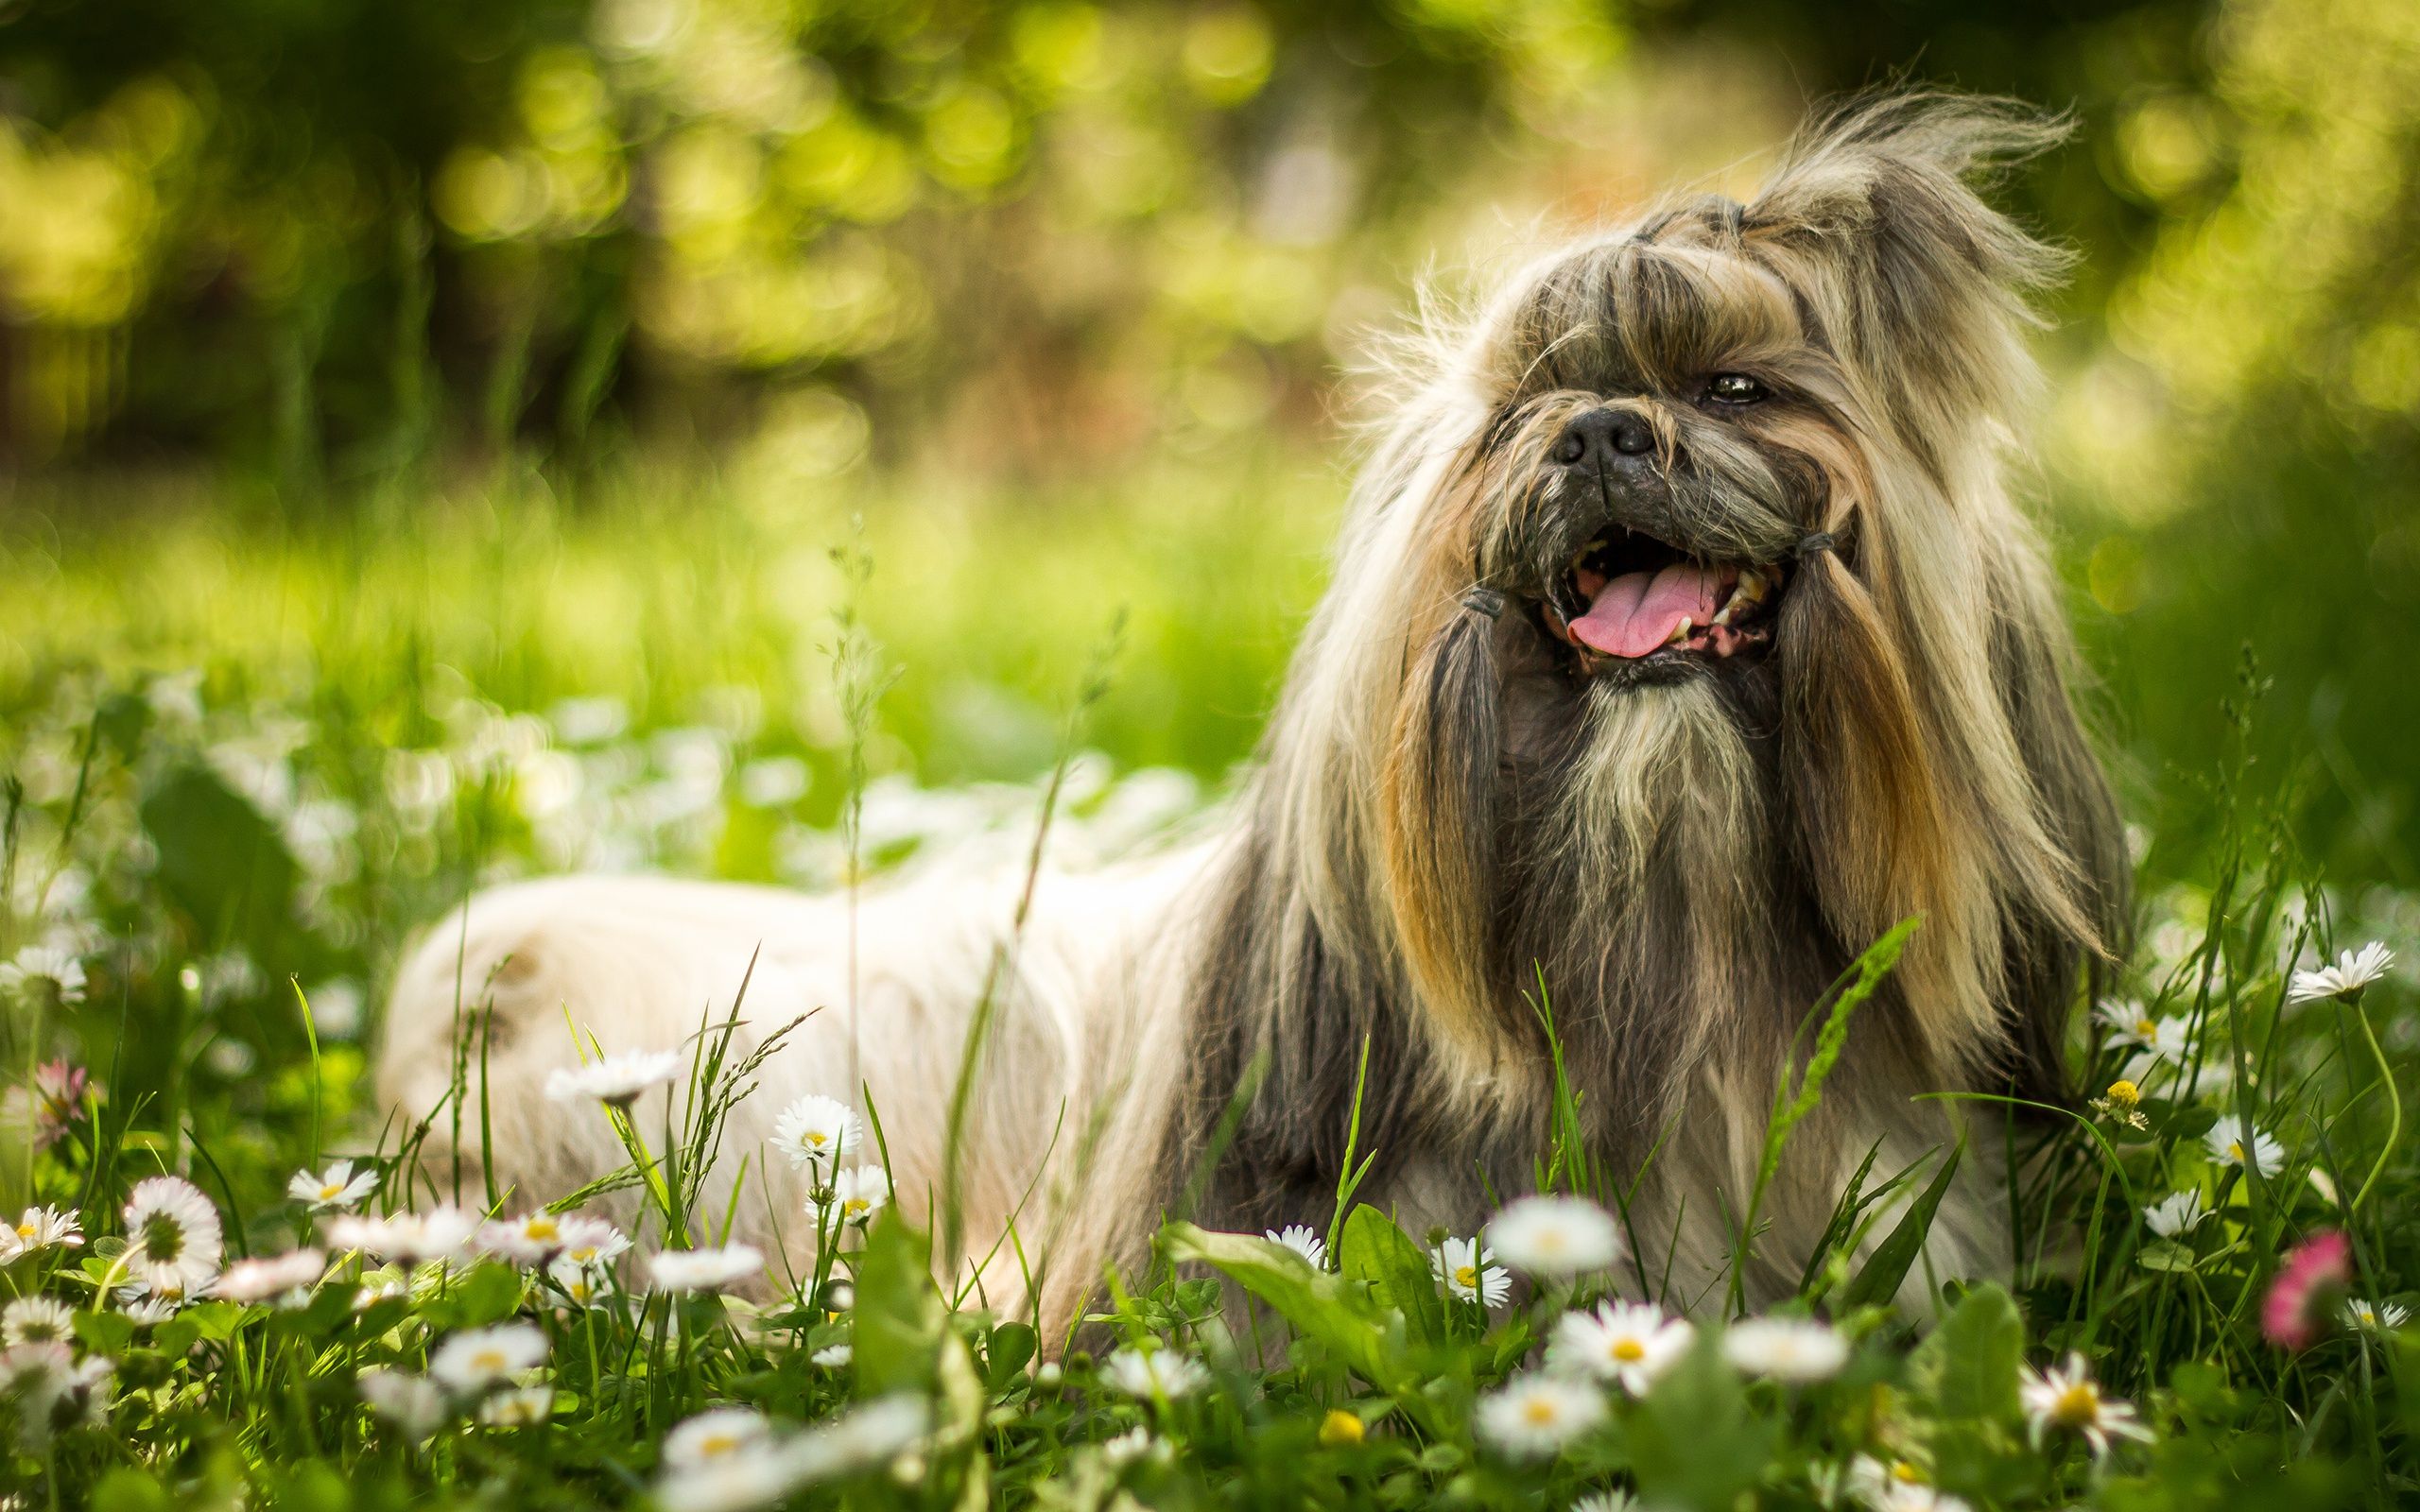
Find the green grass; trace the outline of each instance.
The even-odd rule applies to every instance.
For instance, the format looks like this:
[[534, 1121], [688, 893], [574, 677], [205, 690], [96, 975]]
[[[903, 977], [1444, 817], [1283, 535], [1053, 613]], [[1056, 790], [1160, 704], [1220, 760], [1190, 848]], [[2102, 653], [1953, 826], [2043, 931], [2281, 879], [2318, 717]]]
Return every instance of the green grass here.
[[[2326, 1326], [2299, 1352], [2264, 1337], [2260, 1312], [2285, 1255], [2317, 1233], [2349, 1237], [2347, 1293], [2382, 1304], [2420, 1302], [2414, 1167], [2396, 1087], [2412, 1085], [2420, 898], [2315, 887], [2265, 768], [2218, 749], [2160, 782], [2193, 784], [2196, 828], [2164, 833], [2128, 996], [2168, 1026], [2169, 1058], [2142, 1071], [2111, 1025], [2081, 1014], [2073, 1051], [2080, 1082], [2140, 1090], [2018, 1127], [2012, 1284], [1945, 1291], [1936, 1319], [1881, 1309], [1922, 1228], [1880, 1196], [1921, 1193], [1937, 1168], [1868, 1172], [1785, 1314], [1829, 1321], [1851, 1345], [1837, 1375], [1788, 1386], [1727, 1362], [1723, 1306], [1699, 1312], [1696, 1340], [1642, 1397], [1589, 1386], [1602, 1420], [1552, 1455], [1515, 1456], [1483, 1427], [1507, 1383], [1533, 1383], [1558, 1314], [1634, 1276], [1597, 1273], [1494, 1309], [1437, 1290], [1422, 1235], [1340, 1196], [1327, 1272], [1260, 1240], [1170, 1228], [1159, 1265], [1109, 1285], [1097, 1327], [1073, 1352], [926, 1280], [925, 1239], [886, 1212], [762, 1307], [648, 1291], [643, 1253], [721, 1224], [695, 1194], [716, 1106], [745, 1070], [700, 1061], [681, 1127], [626, 1130], [640, 1203], [634, 1253], [576, 1305], [558, 1272], [483, 1258], [406, 1272], [345, 1254], [285, 1191], [288, 1176], [345, 1155], [384, 1173], [409, 1137], [365, 1121], [363, 1040], [404, 936], [480, 879], [590, 863], [812, 882], [839, 872], [856, 737], [865, 736], [864, 845], [878, 864], [990, 825], [1026, 833], [1090, 667], [1125, 610], [1123, 650], [1067, 775], [1060, 840], [1102, 854], [1147, 840], [1248, 751], [1297, 625], [1316, 594], [1340, 480], [1325, 469], [1266, 460], [1246, 471], [1167, 471], [1087, 496], [984, 498], [899, 480], [786, 487], [631, 476], [571, 499], [534, 477], [370, 501], [362, 523], [296, 520], [256, 501], [198, 513], [133, 494], [54, 529], [35, 506], [0, 543], [0, 767], [10, 779], [0, 881], [0, 961], [47, 942], [78, 961], [76, 1002], [38, 979], [9, 988], [0, 1052], [21, 1094], [54, 1057], [89, 1070], [95, 1089], [64, 1107], [19, 1099], [0, 1141], [0, 1200], [76, 1211], [87, 1243], [8, 1263], [0, 1289], [76, 1308], [70, 1362], [106, 1362], [112, 1385], [80, 1399], [20, 1345], [0, 1415], [0, 1489], [31, 1506], [632, 1504], [717, 1484], [664, 1466], [669, 1430], [714, 1403], [760, 1409], [782, 1447], [759, 1462], [800, 1506], [1566, 1506], [1620, 1488], [1667, 1507], [1855, 1505], [1861, 1455], [1980, 1507], [2386, 1506], [2411, 1501], [2420, 1332]], [[194, 1302], [152, 1322], [122, 1297], [128, 1190], [163, 1172], [190, 1178], [222, 1217], [229, 1258], [326, 1245], [333, 1268], [304, 1300]], [[447, 1362], [449, 1339], [525, 1324], [543, 1341], [544, 1421], [480, 1425], [529, 1398], [442, 1394], [424, 1437], [363, 1403]], [[2097, 1459], [2076, 1433], [2029, 1423], [2019, 1380], [2072, 1353], [2156, 1433]], [[2353, 1002], [2286, 1003], [2289, 971], [2376, 936], [2408, 964]], [[1539, 1152], [1539, 1185], [1618, 1202], [1630, 1179], [1566, 1143]], [[1806, 1069], [1776, 1095], [1777, 1139], [1859, 1025], [1846, 993]], [[1192, 1390], [1137, 1396], [1112, 1349], [1172, 1350], [1204, 1369]], [[854, 720], [831, 657], [852, 603], [879, 652], [850, 674], [879, 704]], [[2280, 1142], [2276, 1169], [2252, 1173], [2206, 1146], [2230, 1115]], [[2142, 1210], [2188, 1190], [2212, 1215], [2175, 1237], [2152, 1232]], [[853, 597], [832, 547], [871, 553], [873, 575]], [[1291, 1332], [1228, 1330], [1239, 1295]], [[372, 1210], [430, 1202], [388, 1185]], [[60, 1136], [33, 1148], [28, 1110]]]

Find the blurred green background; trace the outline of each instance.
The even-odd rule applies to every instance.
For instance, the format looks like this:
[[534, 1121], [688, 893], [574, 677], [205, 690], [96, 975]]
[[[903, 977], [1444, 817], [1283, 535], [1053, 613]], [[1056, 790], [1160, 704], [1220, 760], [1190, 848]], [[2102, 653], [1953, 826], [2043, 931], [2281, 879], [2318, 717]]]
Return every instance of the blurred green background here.
[[[851, 579], [830, 548], [871, 554], [874, 573], [854, 602], [897, 668], [867, 759], [928, 785], [1029, 776], [1046, 764], [1079, 673], [1123, 610], [1126, 647], [1089, 739], [1123, 765], [1175, 765], [1212, 782], [1249, 750], [1305, 610], [1350, 471], [1355, 361], [1432, 283], [1450, 298], [1532, 246], [1684, 180], [1743, 187], [1814, 96], [1905, 79], [2013, 94], [2078, 116], [2077, 142], [2008, 187], [2028, 220], [2083, 254], [2044, 348], [2055, 380], [2031, 473], [2100, 685], [2090, 694], [2147, 834], [2192, 835], [2250, 646], [2271, 688], [2253, 732], [2265, 772], [2298, 790], [2304, 839], [2337, 882], [2418, 883], [2413, 648], [2420, 607], [2420, 7], [2404, 0], [1909, 0], [1850, 8], [1685, 0], [1355, 0], [1335, 4], [956, 4], [856, 0], [20, 1], [0, 14], [0, 715], [26, 725], [148, 673], [199, 665], [212, 699], [302, 705], [402, 748], [440, 744], [450, 698], [632, 721], [775, 728], [828, 816], [847, 735], [828, 661]], [[723, 855], [723, 870], [771, 874], [769, 859]]]

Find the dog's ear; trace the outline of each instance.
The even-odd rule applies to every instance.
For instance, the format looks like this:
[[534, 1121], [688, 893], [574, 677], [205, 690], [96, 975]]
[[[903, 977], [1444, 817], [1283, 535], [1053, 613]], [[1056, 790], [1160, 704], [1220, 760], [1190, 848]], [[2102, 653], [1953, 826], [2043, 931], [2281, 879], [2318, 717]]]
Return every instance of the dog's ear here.
[[2036, 370], [2021, 346], [2024, 329], [2038, 322], [2028, 299], [2057, 281], [2070, 260], [1984, 201], [1975, 185], [1997, 169], [2038, 154], [2065, 140], [2069, 128], [2012, 102], [1941, 94], [1895, 94], [1857, 98], [1818, 115], [1794, 142], [1774, 180], [1739, 215], [1740, 245], [1782, 277], [1798, 301], [1808, 336], [1854, 369], [1912, 437], [1941, 436], [1947, 425], [2005, 412], [2026, 396], [2015, 391]]
[[1496, 954], [1490, 910], [1497, 890], [1501, 743], [1500, 674], [1495, 644], [1499, 623], [1483, 601], [1455, 604], [1418, 653], [1403, 686], [1382, 775], [1380, 816], [1388, 888], [1412, 978], [1448, 1032], [1470, 1048], [1493, 1045], [1491, 970]]

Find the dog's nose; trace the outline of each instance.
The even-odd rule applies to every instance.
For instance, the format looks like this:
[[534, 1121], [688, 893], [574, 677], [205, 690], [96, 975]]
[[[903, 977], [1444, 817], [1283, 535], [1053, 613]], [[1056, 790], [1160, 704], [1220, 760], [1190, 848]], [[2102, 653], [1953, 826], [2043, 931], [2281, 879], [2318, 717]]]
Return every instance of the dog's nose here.
[[1552, 451], [1556, 461], [1573, 466], [1592, 459], [1604, 466], [1620, 456], [1641, 456], [1654, 450], [1654, 435], [1644, 417], [1631, 410], [1603, 407], [1584, 413], [1570, 422]]

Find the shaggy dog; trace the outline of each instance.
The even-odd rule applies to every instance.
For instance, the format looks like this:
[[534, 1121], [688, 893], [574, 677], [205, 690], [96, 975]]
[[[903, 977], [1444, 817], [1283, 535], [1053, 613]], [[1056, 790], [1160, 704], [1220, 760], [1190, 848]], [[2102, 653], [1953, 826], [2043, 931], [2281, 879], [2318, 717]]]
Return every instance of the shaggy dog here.
[[[1297, 653], [1261, 762], [1204, 838], [1120, 868], [924, 870], [850, 903], [842, 898], [647, 878], [571, 878], [497, 888], [435, 929], [404, 967], [388, 1017], [381, 1090], [418, 1117], [486, 1076], [487, 1152], [518, 1205], [559, 1196], [624, 1153], [594, 1108], [541, 1095], [552, 1070], [575, 1060], [572, 1023], [609, 1051], [675, 1046], [723, 1016], [754, 959], [735, 1049], [819, 1007], [756, 1073], [764, 1085], [733, 1114], [717, 1192], [751, 1152], [738, 1231], [769, 1247], [801, 1247], [809, 1181], [760, 1148], [778, 1112], [808, 1091], [878, 1113], [902, 1206], [921, 1220], [946, 1189], [969, 1245], [936, 1263], [1054, 1332], [1079, 1314], [1108, 1266], [1135, 1267], [1165, 1212], [1240, 1229], [1325, 1221], [1349, 1144], [1375, 1160], [1359, 1191], [1415, 1232], [1471, 1232], [1500, 1198], [1527, 1189], [1554, 1108], [1556, 1056], [1592, 1155], [1626, 1193], [1638, 1260], [1624, 1280], [1685, 1305], [1737, 1278], [1750, 1299], [1785, 1294], [1870, 1152], [1877, 1174], [1970, 1142], [1910, 1288], [2006, 1266], [1999, 1104], [1927, 1097], [1945, 1091], [2056, 1101], [2074, 1000], [2119, 945], [2128, 912], [2123, 837], [2072, 704], [2072, 653], [2046, 560], [2005, 483], [2034, 366], [2029, 303], [2062, 260], [1975, 191], [1992, 167], [2054, 142], [2057, 127], [1992, 102], [1917, 95], [1858, 101], [1813, 123], [1747, 203], [1715, 196], [1675, 201], [1635, 224], [1585, 237], [1513, 276], [1473, 318], [1433, 335], [1408, 380], [1351, 500], [1333, 580]], [[1819, 1108], [1794, 1134], [1756, 1231], [1739, 1236], [1776, 1086], [1827, 988], [1866, 946], [1910, 917], [1923, 924], [1880, 991], [1859, 1010]], [[482, 1119], [440, 1120], [423, 1168], [460, 1161]], [[957, 1158], [945, 1151], [962, 1057], [971, 1065]], [[997, 977], [977, 1054], [964, 1055], [985, 983]]]

